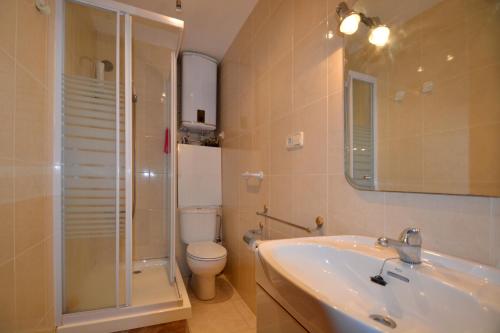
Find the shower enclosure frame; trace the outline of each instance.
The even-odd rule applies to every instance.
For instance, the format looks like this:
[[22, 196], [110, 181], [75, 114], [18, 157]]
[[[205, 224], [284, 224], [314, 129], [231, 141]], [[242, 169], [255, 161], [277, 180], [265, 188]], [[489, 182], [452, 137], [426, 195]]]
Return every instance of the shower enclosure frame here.
[[[64, 62], [65, 2], [69, 0], [55, 0], [55, 22], [54, 79], [53, 156], [53, 221], [54, 235], [53, 248], [54, 270], [55, 322], [57, 326], [64, 324], [63, 320], [65, 316], [84, 318], [91, 320], [101, 320], [106, 317], [116, 315], [124, 315], [135, 312], [131, 306], [132, 252], [132, 16], [138, 17], [157, 22], [178, 30], [178, 38], [175, 50], [171, 50], [171, 72], [170, 131], [171, 141], [175, 140], [177, 133], [177, 55], [179, 54], [184, 26], [184, 21], [111, 0], [71, 0], [69, 1], [115, 13], [116, 17], [116, 111], [119, 116], [120, 110], [120, 98], [119, 94], [120, 82], [120, 17], [124, 16], [124, 43], [125, 125], [125, 241], [125, 306], [121, 306], [119, 300], [119, 271], [118, 267], [120, 263], [119, 251], [120, 247], [120, 215], [116, 214], [115, 275], [115, 306], [102, 309], [63, 314], [63, 245], [62, 192], [63, 163], [62, 156], [62, 81]], [[177, 197], [177, 183], [176, 179], [177, 163], [176, 149], [171, 149], [170, 176], [170, 210], [169, 214], [170, 222], [170, 264], [169, 275], [170, 283], [174, 283], [176, 273], [175, 254], [175, 236]], [[117, 154], [116, 177], [120, 176], [119, 154]], [[116, 122], [118, 140], [120, 120], [118, 116]], [[119, 196], [117, 196], [117, 211], [118, 209]], [[119, 181], [116, 191], [119, 192]], [[116, 145], [119, 149], [119, 139]]]

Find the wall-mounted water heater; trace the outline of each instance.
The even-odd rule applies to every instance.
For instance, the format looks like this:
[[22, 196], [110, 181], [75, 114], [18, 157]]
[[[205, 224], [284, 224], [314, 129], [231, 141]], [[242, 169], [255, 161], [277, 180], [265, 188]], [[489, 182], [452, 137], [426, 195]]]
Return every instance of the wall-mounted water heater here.
[[217, 88], [217, 60], [202, 54], [193, 52], [184, 52], [182, 55], [182, 103], [181, 126], [192, 130], [201, 131], [211, 131], [216, 129], [216, 110]]

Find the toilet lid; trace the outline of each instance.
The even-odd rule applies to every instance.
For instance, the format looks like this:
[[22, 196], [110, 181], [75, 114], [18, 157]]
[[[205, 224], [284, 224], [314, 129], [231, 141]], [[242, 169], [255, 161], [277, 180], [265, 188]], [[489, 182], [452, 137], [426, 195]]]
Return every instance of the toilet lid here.
[[218, 259], [227, 255], [226, 249], [222, 246], [213, 242], [209, 242], [205, 241], [206, 242], [195, 242], [188, 245], [187, 250], [188, 255], [195, 258], [208, 260], [213, 259]]

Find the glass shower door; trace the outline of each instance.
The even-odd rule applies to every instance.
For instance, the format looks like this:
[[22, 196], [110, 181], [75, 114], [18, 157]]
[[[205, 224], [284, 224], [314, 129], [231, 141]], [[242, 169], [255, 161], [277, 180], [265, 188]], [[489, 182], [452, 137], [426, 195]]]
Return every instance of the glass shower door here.
[[136, 16], [132, 16], [132, 43], [133, 85], [135, 95], [133, 109], [134, 122], [135, 172], [135, 182], [137, 202], [133, 219], [133, 243], [132, 250], [134, 263], [141, 263], [148, 260], [167, 259], [167, 268], [170, 282], [173, 283], [175, 272], [175, 256], [173, 248], [175, 244], [175, 235], [172, 231], [173, 221], [172, 214], [175, 210], [175, 206], [172, 202], [173, 172], [173, 158], [174, 151], [168, 147], [173, 124], [172, 119], [172, 63], [176, 57], [172, 49], [171, 36], [174, 32], [167, 26]]
[[120, 48], [120, 16], [115, 12], [66, 1], [64, 12], [65, 26], [62, 107], [62, 208], [63, 242], [63, 314], [119, 306], [124, 304], [125, 272], [124, 266], [125, 186], [125, 137], [123, 87], [120, 83]]

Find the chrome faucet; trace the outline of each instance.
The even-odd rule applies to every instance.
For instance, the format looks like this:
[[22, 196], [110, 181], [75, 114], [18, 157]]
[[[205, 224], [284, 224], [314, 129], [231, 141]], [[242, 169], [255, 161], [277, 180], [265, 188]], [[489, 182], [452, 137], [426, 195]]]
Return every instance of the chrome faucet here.
[[420, 230], [417, 228], [410, 227], [404, 229], [401, 233], [398, 240], [382, 237], [378, 238], [376, 244], [383, 247], [390, 247], [395, 248], [398, 253], [401, 260], [406, 263], [413, 264], [421, 264], [421, 251], [422, 239]]

